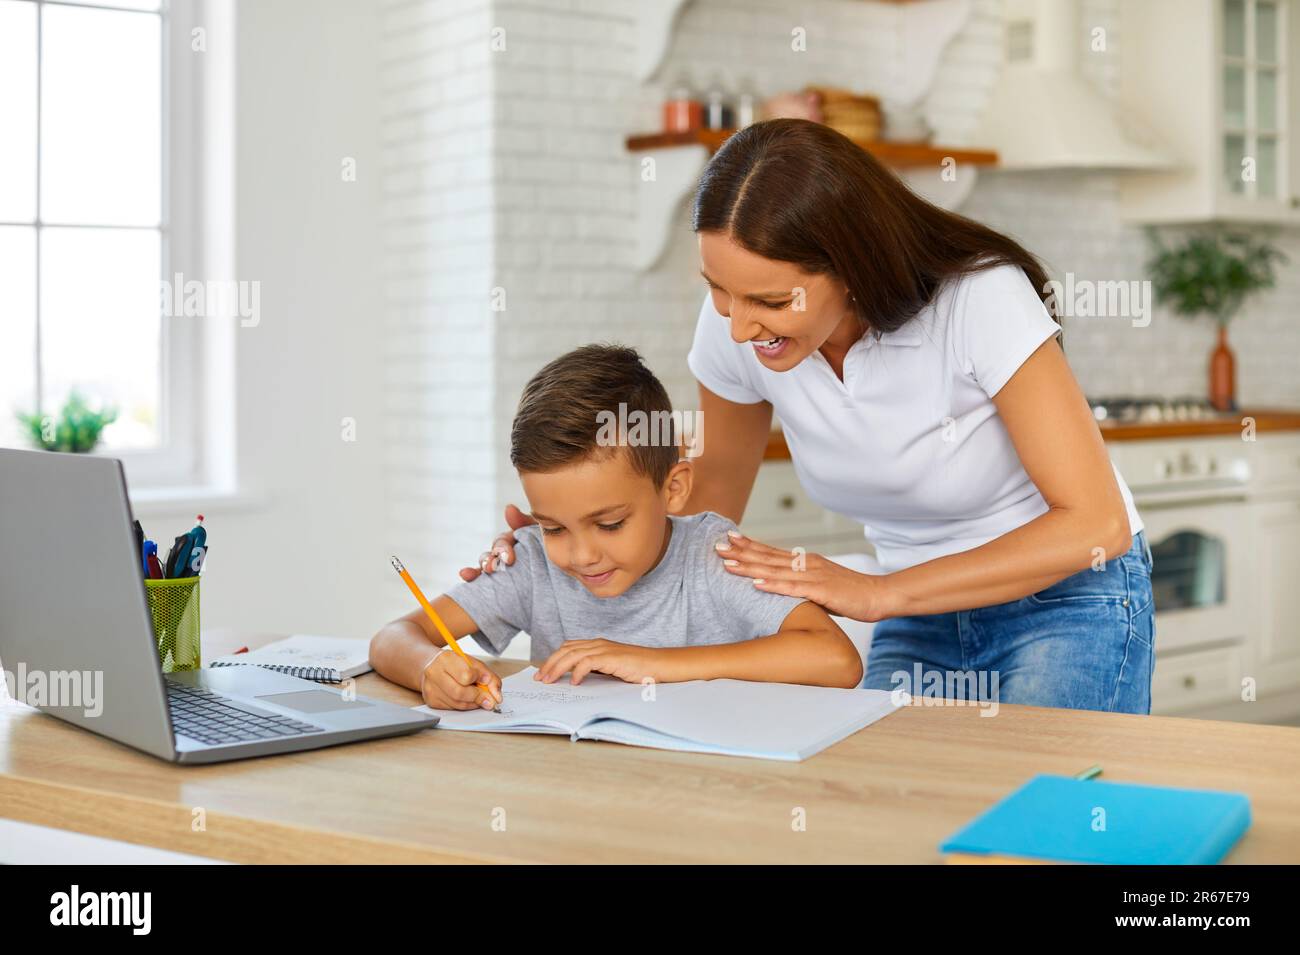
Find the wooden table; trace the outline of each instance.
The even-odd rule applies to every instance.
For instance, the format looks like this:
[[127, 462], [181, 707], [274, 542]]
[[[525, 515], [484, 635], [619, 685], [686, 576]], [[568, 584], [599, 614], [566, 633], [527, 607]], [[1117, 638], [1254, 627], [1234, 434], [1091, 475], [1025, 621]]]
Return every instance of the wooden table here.
[[[939, 841], [1037, 772], [1072, 774], [1099, 762], [1110, 780], [1242, 791], [1250, 796], [1255, 824], [1226, 861], [1237, 863], [1300, 863], [1300, 729], [1005, 705], [990, 719], [974, 707], [912, 705], [800, 764], [676, 753], [553, 737], [422, 731], [416, 735], [211, 766], [173, 766], [18, 705], [0, 707], [0, 817], [236, 862], [403, 863], [450, 862], [940, 862]], [[407, 705], [418, 703], [417, 695], [370, 673], [358, 680], [358, 693]], [[274, 636], [205, 632], [205, 658]], [[204, 831], [194, 831], [195, 810], [203, 810]], [[807, 829], [797, 832], [792, 823], [801, 810]], [[514, 672], [519, 663], [497, 663], [500, 673]]]

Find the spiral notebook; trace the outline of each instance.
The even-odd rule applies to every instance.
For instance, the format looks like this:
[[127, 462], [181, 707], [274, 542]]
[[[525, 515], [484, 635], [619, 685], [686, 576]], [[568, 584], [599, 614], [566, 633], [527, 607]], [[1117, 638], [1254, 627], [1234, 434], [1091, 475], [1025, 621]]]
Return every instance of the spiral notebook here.
[[209, 667], [256, 666], [315, 682], [338, 683], [371, 670], [368, 656], [369, 640], [300, 634], [277, 641], [249, 652], [222, 656], [211, 662]]

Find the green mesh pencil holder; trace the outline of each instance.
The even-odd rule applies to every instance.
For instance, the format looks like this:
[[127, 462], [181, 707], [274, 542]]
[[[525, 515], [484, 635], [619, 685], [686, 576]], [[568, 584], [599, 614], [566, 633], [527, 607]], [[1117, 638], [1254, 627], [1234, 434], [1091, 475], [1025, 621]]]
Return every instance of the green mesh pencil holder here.
[[200, 669], [200, 603], [199, 588], [200, 576], [187, 578], [144, 580], [162, 672], [167, 673], [179, 671]]

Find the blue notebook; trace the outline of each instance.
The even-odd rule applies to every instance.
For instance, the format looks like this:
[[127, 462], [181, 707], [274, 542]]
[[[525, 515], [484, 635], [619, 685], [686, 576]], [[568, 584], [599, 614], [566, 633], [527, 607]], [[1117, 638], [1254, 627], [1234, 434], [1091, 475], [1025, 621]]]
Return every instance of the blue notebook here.
[[1220, 861], [1251, 825], [1250, 801], [1244, 794], [1204, 790], [1179, 789], [1045, 775], [1039, 775], [985, 812], [940, 845], [941, 852], [1018, 857], [1080, 863], [1119, 864], [1213, 864]]

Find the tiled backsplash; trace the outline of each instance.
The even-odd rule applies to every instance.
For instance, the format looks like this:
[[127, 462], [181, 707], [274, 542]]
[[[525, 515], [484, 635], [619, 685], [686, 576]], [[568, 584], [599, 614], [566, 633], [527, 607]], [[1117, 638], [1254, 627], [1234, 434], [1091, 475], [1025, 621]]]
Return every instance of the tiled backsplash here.
[[[992, 174], [984, 176], [962, 212], [1012, 234], [1046, 262], [1054, 277], [1071, 270], [1077, 277], [1102, 281], [1144, 279], [1150, 250], [1142, 229], [1120, 223], [1115, 176], [1085, 173]], [[1208, 356], [1215, 343], [1215, 325], [1208, 319], [1187, 320], [1156, 305], [1148, 327], [1136, 327], [1125, 318], [1064, 318], [1066, 349], [1072, 368], [1086, 393], [1093, 396], [1147, 394], [1169, 396], [1206, 394]], [[1244, 406], [1300, 406], [1300, 267], [1280, 267], [1277, 286], [1250, 301], [1230, 325], [1229, 340], [1237, 356], [1238, 401]], [[1300, 264], [1300, 234], [1281, 231], [1275, 240], [1292, 263]]]

